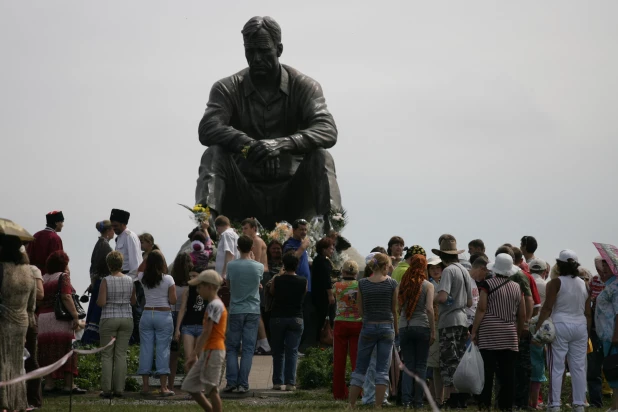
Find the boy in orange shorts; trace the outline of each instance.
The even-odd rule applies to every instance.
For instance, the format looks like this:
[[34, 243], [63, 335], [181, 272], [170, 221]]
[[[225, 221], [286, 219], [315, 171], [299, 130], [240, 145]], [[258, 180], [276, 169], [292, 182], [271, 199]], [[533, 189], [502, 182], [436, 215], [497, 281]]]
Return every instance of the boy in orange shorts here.
[[[194, 351], [187, 360], [186, 365], [188, 373], [182, 385], [182, 390], [189, 392], [195, 401], [206, 411], [222, 412], [222, 404], [218, 390], [221, 380], [226, 357], [225, 344], [225, 338], [227, 322], [227, 311], [223, 303], [216, 294], [221, 284], [221, 278], [215, 270], [205, 270], [193, 279], [189, 281], [189, 285], [196, 286], [198, 294], [209, 303], [205, 311], [203, 332], [198, 339]], [[206, 397], [210, 398], [210, 402]]]

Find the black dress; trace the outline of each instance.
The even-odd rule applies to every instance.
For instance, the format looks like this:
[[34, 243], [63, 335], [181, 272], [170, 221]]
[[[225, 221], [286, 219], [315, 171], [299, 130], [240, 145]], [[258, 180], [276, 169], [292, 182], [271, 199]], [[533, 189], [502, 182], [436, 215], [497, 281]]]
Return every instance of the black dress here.
[[[326, 318], [329, 313], [329, 304], [327, 291], [332, 289], [331, 275], [332, 271], [332, 264], [329, 259], [322, 255], [317, 255], [314, 259], [312, 264], [311, 283], [312, 281], [311, 295], [316, 314], [316, 320], [315, 324], [316, 330], [316, 342], [319, 342], [320, 332], [324, 324]], [[330, 319], [331, 324], [335, 319]]]

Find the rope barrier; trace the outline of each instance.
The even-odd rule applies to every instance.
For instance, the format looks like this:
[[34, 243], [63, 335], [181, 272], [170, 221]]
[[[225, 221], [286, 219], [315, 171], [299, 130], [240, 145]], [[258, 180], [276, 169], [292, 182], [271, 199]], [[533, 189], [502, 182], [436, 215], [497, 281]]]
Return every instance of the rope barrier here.
[[115, 343], [116, 339], [114, 336], [111, 341], [105, 346], [97, 349], [85, 350], [73, 349], [53, 364], [40, 368], [8, 381], [0, 382], [0, 387], [11, 385], [25, 381], [46, 376], [62, 367], [74, 354], [87, 355], [98, 353], [110, 347]]
[[430, 406], [433, 412], [440, 412], [440, 410], [435, 402], [425, 381], [421, 379], [415, 374], [405, 367], [405, 366], [401, 360], [398, 352], [396, 350], [394, 351], [396, 360], [401, 370], [405, 373], [412, 377], [417, 383], [421, 385], [423, 389]]

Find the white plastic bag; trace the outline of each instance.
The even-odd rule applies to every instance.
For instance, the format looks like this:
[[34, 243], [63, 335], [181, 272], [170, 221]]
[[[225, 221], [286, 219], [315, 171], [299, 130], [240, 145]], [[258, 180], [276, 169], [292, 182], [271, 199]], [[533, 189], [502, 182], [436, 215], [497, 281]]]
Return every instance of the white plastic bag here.
[[484, 363], [478, 347], [473, 343], [471, 343], [465, 352], [453, 376], [453, 383], [456, 389], [461, 393], [469, 393], [478, 395], [482, 392], [484, 385]]

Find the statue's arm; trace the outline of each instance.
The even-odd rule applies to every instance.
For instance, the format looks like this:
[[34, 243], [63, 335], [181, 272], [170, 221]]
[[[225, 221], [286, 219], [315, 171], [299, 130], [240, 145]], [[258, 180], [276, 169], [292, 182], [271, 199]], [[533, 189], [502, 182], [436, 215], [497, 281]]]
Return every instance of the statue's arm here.
[[230, 122], [233, 112], [233, 106], [230, 89], [221, 81], [214, 84], [211, 90], [205, 113], [199, 124], [198, 132], [200, 141], [203, 145], [208, 146], [219, 145], [224, 147], [231, 152], [240, 153], [243, 147], [254, 139], [231, 126]]
[[301, 129], [291, 137], [295, 145], [294, 152], [302, 153], [306, 153], [319, 148], [329, 148], [335, 145], [337, 140], [337, 129], [333, 117], [328, 110], [321, 86], [316, 82], [312, 80], [303, 84], [300, 91], [300, 107], [302, 111], [302, 120]]

